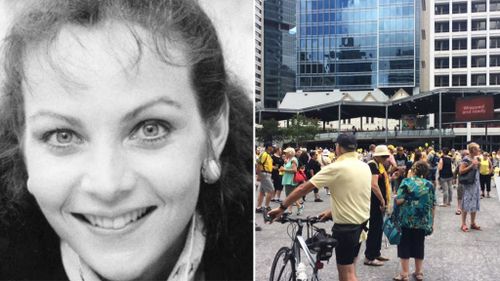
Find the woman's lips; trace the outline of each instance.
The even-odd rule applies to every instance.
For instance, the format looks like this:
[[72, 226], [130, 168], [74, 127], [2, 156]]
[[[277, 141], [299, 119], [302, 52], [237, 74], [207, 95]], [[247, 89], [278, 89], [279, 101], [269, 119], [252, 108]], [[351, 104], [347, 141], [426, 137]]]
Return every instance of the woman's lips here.
[[146, 207], [138, 209], [122, 214], [118, 216], [112, 217], [101, 216], [88, 214], [72, 213], [75, 217], [95, 227], [104, 229], [115, 230], [123, 229], [128, 225], [136, 221], [141, 219], [153, 211], [157, 207], [151, 206], [153, 207]]

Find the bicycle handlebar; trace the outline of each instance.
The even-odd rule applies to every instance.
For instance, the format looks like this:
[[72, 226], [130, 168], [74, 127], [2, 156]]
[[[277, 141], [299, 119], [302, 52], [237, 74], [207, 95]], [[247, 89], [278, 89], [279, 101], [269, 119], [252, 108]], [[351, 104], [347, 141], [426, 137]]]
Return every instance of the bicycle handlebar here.
[[288, 222], [297, 223], [307, 223], [311, 225], [315, 224], [316, 223], [324, 223], [327, 221], [321, 221], [318, 216], [309, 216], [305, 218], [293, 218], [289, 216], [283, 216], [283, 215], [279, 218], [275, 220], [274, 219], [273, 217], [267, 215], [267, 212], [263, 212], [264, 221], [266, 222], [270, 222], [274, 221], [279, 222], [283, 224]]

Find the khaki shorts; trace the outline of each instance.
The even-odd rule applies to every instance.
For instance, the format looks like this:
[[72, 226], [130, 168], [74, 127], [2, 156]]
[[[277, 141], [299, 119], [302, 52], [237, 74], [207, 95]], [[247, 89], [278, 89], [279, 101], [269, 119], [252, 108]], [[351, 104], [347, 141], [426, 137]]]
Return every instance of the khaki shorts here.
[[271, 173], [261, 172], [260, 175], [260, 183], [261, 181], [260, 188], [260, 192], [266, 193], [275, 191], [274, 190], [274, 186], [271, 177]]

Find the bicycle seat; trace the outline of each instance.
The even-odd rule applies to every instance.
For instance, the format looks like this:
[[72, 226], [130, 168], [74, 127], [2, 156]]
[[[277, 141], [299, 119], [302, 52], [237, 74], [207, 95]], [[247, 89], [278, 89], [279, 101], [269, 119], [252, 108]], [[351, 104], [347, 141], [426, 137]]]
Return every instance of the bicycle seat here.
[[318, 259], [324, 261], [328, 261], [333, 254], [333, 250], [337, 245], [338, 241], [331, 236], [331, 235], [326, 233], [325, 229], [318, 229], [316, 233], [310, 238], [306, 240], [306, 245], [308, 246], [309, 250], [313, 252], [318, 254]]

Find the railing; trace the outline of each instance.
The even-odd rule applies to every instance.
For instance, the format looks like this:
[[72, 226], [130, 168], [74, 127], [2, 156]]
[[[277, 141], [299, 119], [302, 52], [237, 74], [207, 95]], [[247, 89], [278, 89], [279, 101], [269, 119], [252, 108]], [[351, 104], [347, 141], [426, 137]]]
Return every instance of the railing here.
[[[439, 138], [439, 129], [428, 129], [426, 130], [416, 130], [394, 131], [370, 131], [356, 132], [355, 134], [358, 140], [381, 139], [385, 139], [386, 135], [390, 139], [407, 139], [430, 138]], [[328, 140], [334, 140], [338, 137], [338, 133], [321, 133], [315, 136], [315, 141]], [[454, 137], [455, 135], [453, 129], [442, 129], [441, 137]], [[342, 133], [353, 133], [348, 131]]]

